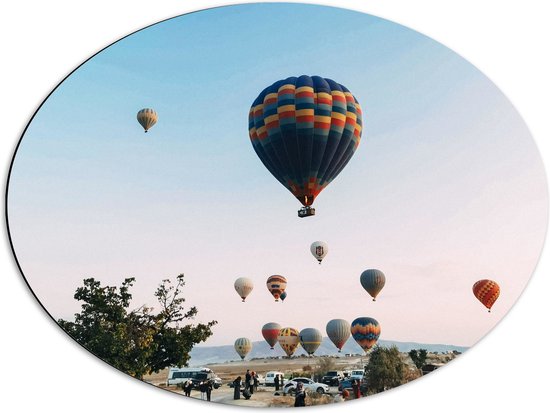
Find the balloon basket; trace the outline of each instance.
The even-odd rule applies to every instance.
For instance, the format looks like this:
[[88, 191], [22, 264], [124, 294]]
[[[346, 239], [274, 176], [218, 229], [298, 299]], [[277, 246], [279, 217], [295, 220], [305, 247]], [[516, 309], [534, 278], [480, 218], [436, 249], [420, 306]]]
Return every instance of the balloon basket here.
[[304, 207], [299, 210], [298, 211], [298, 215], [301, 219], [302, 218], [315, 215], [315, 209], [311, 207]]

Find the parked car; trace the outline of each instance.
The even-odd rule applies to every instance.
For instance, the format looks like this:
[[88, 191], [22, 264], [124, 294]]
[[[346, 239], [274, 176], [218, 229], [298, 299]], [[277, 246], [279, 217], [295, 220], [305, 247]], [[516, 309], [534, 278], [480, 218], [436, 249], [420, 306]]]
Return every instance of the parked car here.
[[267, 386], [275, 386], [275, 382], [274, 380], [276, 375], [279, 375], [280, 377], [284, 377], [284, 375], [282, 372], [276, 371], [269, 371], [268, 373], [267, 371], [264, 381], [264, 385]]
[[217, 376], [215, 374], [211, 369], [202, 367], [203, 368], [182, 368], [174, 367], [169, 369], [167, 381], [167, 386], [174, 385], [178, 385], [190, 379], [193, 384], [193, 388], [198, 388], [201, 381], [209, 379], [213, 381], [213, 387], [216, 389], [220, 387], [222, 383], [221, 379]]
[[344, 378], [343, 372], [341, 371], [328, 371], [326, 375], [322, 377], [321, 382], [330, 386], [338, 386], [339, 382]]
[[349, 374], [349, 378], [353, 380], [355, 379], [359, 380], [363, 380], [364, 378], [364, 370], [352, 370], [350, 376]]
[[[341, 392], [345, 389], [349, 391], [351, 395], [352, 394], [353, 386], [352, 387], [353, 383], [354, 380], [350, 379], [345, 379], [340, 381], [338, 388], [339, 392]], [[367, 392], [368, 388], [366, 380], [359, 380], [360, 386], [360, 391], [363, 396], [367, 395]]]
[[329, 386], [325, 384], [316, 382], [308, 378], [298, 377], [299, 378], [294, 378], [286, 383], [284, 386], [283, 391], [284, 394], [294, 394], [296, 390], [297, 385], [300, 381], [302, 383], [306, 391], [313, 391], [322, 394], [329, 392]]

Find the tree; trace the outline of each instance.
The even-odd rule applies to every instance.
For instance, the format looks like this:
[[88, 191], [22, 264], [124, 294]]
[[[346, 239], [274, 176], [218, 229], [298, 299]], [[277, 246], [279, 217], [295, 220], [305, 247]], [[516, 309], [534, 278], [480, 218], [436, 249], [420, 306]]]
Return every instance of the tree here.
[[183, 324], [184, 320], [193, 319], [199, 311], [193, 306], [186, 310], [183, 305], [186, 300], [181, 296], [184, 283], [184, 274], [176, 276], [175, 286], [169, 279], [163, 280], [154, 294], [160, 305], [159, 311], [155, 313], [154, 308], [143, 305], [135, 310], [128, 311], [132, 297], [129, 291], [136, 279], [127, 277], [119, 288], [110, 286], [102, 287], [100, 282], [92, 278], [84, 279], [82, 287], [77, 288], [74, 298], [82, 303], [81, 312], [75, 315], [74, 322], [59, 319], [58, 323], [67, 333], [88, 350], [114, 367], [134, 377], [142, 379], [144, 375], [159, 371], [169, 366], [186, 366], [190, 358], [189, 354], [194, 345], [204, 341], [213, 334], [211, 329], [218, 321], [211, 321], [205, 324]]
[[422, 349], [418, 350], [414, 349], [410, 350], [408, 354], [417, 368], [421, 373], [422, 375], [422, 369], [426, 364], [427, 355], [427, 351], [426, 349]]
[[399, 352], [396, 346], [389, 348], [377, 346], [371, 351], [369, 361], [365, 369], [365, 373], [369, 389], [369, 393], [378, 393], [398, 386], [405, 383], [406, 365], [402, 360]]

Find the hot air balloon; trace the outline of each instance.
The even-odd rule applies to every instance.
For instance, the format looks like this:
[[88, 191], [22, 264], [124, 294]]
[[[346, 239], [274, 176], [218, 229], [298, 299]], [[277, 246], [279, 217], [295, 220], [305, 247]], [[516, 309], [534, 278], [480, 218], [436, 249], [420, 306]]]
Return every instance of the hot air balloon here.
[[285, 290], [280, 296], [281, 301], [284, 301], [285, 300], [287, 296], [287, 292]]
[[137, 115], [137, 119], [140, 124], [144, 129], [146, 134], [152, 126], [157, 123], [158, 117], [156, 111], [150, 108], [145, 108], [138, 111]]
[[490, 312], [493, 305], [498, 298], [500, 294], [500, 288], [498, 284], [494, 281], [487, 279], [483, 279], [476, 282], [473, 286], [473, 292], [475, 296], [488, 310]]
[[262, 327], [262, 334], [264, 338], [269, 345], [272, 350], [274, 349], [274, 345], [277, 343], [278, 339], [278, 335], [281, 329], [281, 325], [277, 323], [273, 322], [269, 322]]
[[308, 355], [312, 355], [316, 351], [320, 345], [322, 341], [322, 335], [320, 331], [314, 328], [306, 328], [301, 330], [299, 334], [300, 342], [302, 346]]
[[245, 302], [246, 297], [249, 295], [252, 290], [254, 286], [252, 280], [248, 278], [244, 277], [240, 277], [235, 281], [234, 286], [235, 289], [239, 295], [242, 299], [242, 302]]
[[340, 319], [333, 319], [328, 322], [326, 326], [326, 331], [329, 338], [334, 344], [338, 349], [339, 353], [350, 336], [350, 324], [346, 320]]
[[280, 296], [285, 290], [287, 282], [285, 277], [278, 275], [271, 275], [267, 280], [267, 287], [268, 289], [275, 299], [275, 302], [279, 300]]
[[303, 75], [277, 81], [262, 91], [254, 101], [249, 112], [249, 134], [254, 150], [264, 165], [272, 175], [296, 197], [304, 207], [298, 211], [299, 218], [314, 215], [316, 210], [311, 206], [320, 192], [339, 174], [352, 157], [360, 142], [362, 130], [362, 113], [359, 103], [347, 88], [330, 79], [314, 76]]
[[381, 328], [379, 324], [375, 319], [368, 317], [361, 317], [356, 319], [352, 322], [350, 330], [352, 335], [356, 342], [360, 345], [362, 349], [366, 352], [375, 345], [379, 337], [381, 332]]
[[310, 250], [314, 257], [315, 257], [318, 261], [320, 265], [323, 259], [324, 259], [328, 252], [328, 245], [326, 242], [320, 241], [316, 241], [311, 244], [310, 249]]
[[252, 348], [252, 344], [250, 340], [248, 338], [240, 337], [242, 338], [238, 338], [235, 342], [234, 347], [236, 351], [243, 360], [249, 352]]
[[385, 285], [385, 276], [380, 270], [374, 269], [368, 269], [363, 272], [360, 277], [360, 282], [364, 289], [373, 297], [373, 301], [376, 301], [377, 296]]
[[278, 336], [278, 341], [281, 347], [290, 358], [297, 348], [300, 342], [299, 334], [298, 330], [289, 327], [285, 327], [280, 330]]

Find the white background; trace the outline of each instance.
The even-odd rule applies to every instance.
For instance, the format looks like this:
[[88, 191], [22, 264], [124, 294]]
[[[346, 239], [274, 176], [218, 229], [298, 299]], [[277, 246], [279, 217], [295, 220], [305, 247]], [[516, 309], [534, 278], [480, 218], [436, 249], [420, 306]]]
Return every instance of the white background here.
[[[0, 252], [2, 285], [0, 289], [1, 299], [0, 382], [2, 407], [10, 406], [16, 411], [44, 410], [62, 412], [95, 412], [99, 409], [134, 411], [185, 409], [191, 408], [195, 411], [228, 410], [227, 406], [215, 405], [189, 401], [129, 378], [87, 353], [61, 331], [34, 298], [18, 270], [4, 230]], [[98, 0], [93, 2], [56, 0], [9, 2], [3, 6], [0, 27], [2, 50], [0, 106], [2, 133], [0, 138], [3, 191], [14, 149], [29, 119], [49, 92], [80, 63], [115, 40], [147, 25], [188, 11], [227, 3], [218, 1], [143, 1], [121, 2]], [[403, 24], [431, 37], [463, 56], [492, 79], [510, 99], [524, 118], [538, 145], [546, 165], [550, 165], [549, 121], [550, 71], [548, 15], [544, 1], [492, 1], [385, 0], [356, 2], [340, 0], [339, 6], [367, 12]], [[546, 247], [535, 273], [519, 301], [498, 326], [474, 347], [448, 367], [408, 385], [361, 402], [346, 405], [349, 411], [384, 408], [391, 412], [404, 407], [410, 412], [462, 412], [467, 411], [528, 409], [533, 412], [545, 411], [549, 404], [546, 397], [550, 364], [547, 357], [549, 323], [542, 318], [548, 314], [548, 302], [550, 257]], [[317, 4], [337, 4], [326, 1]]]

